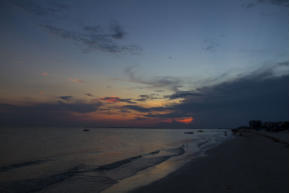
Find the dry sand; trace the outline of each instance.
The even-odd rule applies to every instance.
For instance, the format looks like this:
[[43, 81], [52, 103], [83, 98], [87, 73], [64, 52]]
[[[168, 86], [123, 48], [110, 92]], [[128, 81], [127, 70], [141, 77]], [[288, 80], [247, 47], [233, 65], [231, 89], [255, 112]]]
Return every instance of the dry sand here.
[[132, 193], [214, 193], [224, 193], [228, 192], [237, 193], [287, 193], [289, 190], [289, 150], [287, 145], [275, 142], [268, 138], [251, 134], [245, 134], [242, 136], [238, 136], [207, 152], [208, 156], [194, 160], [175, 172], [162, 179], [147, 186], [136, 189]]

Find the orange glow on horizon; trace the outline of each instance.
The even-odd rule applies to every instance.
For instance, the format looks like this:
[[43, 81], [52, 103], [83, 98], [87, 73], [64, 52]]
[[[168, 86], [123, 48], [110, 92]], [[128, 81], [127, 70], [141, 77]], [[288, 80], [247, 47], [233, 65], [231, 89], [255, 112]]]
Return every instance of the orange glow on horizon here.
[[184, 118], [179, 118], [175, 119], [176, 121], [181, 123], [188, 124], [192, 122], [193, 120], [193, 118], [191, 117], [188, 117]]
[[145, 114], [141, 113], [134, 113], [130, 112], [126, 113], [121, 113], [118, 111], [111, 110], [110, 113], [98, 112], [84, 113], [86, 114], [80, 113], [72, 113], [76, 119], [77, 119], [90, 122], [104, 122], [111, 123], [115, 122], [116, 124], [119, 123], [123, 123], [135, 125], [143, 125], [141, 124], [148, 125], [152, 125], [160, 123], [165, 123], [170, 124], [174, 122], [174, 121], [180, 123], [185, 124], [189, 124], [193, 122], [194, 118], [192, 117], [172, 118], [162, 119], [164, 118], [150, 118], [145, 116]]

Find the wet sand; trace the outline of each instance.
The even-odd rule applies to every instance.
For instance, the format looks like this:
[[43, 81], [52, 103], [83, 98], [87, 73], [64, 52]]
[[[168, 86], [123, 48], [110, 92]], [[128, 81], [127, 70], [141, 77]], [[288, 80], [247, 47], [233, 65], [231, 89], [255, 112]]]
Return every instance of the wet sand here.
[[[275, 142], [268, 138], [244, 132], [243, 136], [237, 136], [230, 140], [207, 152], [207, 156], [200, 158], [194, 160], [175, 172], [162, 179], [147, 186], [141, 187], [131, 192], [132, 193], [194, 193], [223, 193], [227, 192], [238, 193], [274, 193], [272, 192], [287, 193], [289, 190], [289, 149], [287, 145]], [[288, 135], [288, 132], [282, 135]]]

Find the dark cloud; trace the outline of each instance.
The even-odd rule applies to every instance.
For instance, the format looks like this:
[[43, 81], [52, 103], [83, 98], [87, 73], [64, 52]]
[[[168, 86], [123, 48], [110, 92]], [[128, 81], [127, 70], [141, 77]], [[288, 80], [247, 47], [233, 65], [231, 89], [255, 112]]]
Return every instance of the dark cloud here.
[[132, 66], [125, 69], [125, 73], [129, 76], [129, 80], [136, 83], [145, 85], [151, 88], [166, 88], [173, 91], [178, 91], [182, 86], [183, 85], [183, 81], [181, 79], [173, 77], [157, 77], [153, 78], [150, 80], [145, 80], [140, 77], [135, 75], [135, 67], [137, 66]]
[[87, 25], [76, 31], [68, 29], [62, 27], [58, 27], [47, 23], [47, 19], [55, 18], [51, 16], [61, 16], [68, 10], [70, 1], [64, 0], [12, 0], [13, 5], [21, 8], [26, 11], [35, 15], [40, 16], [45, 19], [45, 24], [39, 25], [43, 28], [50, 33], [58, 36], [64, 39], [71, 40], [80, 44], [83, 52], [97, 51], [101, 51], [113, 53], [140, 53], [141, 49], [139, 46], [133, 45], [120, 45], [118, 41], [123, 40], [126, 34], [122, 26], [115, 21], [111, 23], [108, 27], [106, 27], [99, 25]]
[[159, 90], [155, 90], [155, 92], [161, 93], [165, 91], [161, 89], [157, 89]]
[[200, 93], [199, 93], [195, 91], [178, 91], [171, 95], [166, 95], [165, 98], [173, 99], [184, 98], [188, 97], [201, 96], [204, 94]]
[[250, 2], [243, 5], [246, 8], [251, 8], [256, 6], [260, 4], [271, 4], [279, 6], [286, 7], [288, 8], [289, 6], [289, 0], [256, 0], [251, 2]]
[[277, 5], [287, 7], [289, 6], [289, 0], [258, 0], [258, 2], [262, 3], [267, 2]]
[[113, 37], [111, 38], [118, 39], [123, 39], [126, 33], [124, 31], [122, 27], [121, 29], [121, 27], [118, 23], [114, 22], [115, 23], [112, 23], [111, 27], [111, 31], [113, 32], [111, 36]]
[[85, 93], [86, 96], [93, 97], [94, 95], [90, 93]]
[[50, 25], [43, 25], [41, 26], [50, 33], [58, 36], [64, 39], [72, 40], [75, 42], [80, 43], [84, 52], [94, 51], [101, 51], [113, 53], [137, 53], [141, 50], [138, 46], [132, 45], [119, 45], [118, 40], [124, 39], [125, 34], [122, 28], [118, 23], [114, 22], [109, 29], [99, 25], [91, 26], [85, 26], [79, 31], [74, 31]]
[[139, 98], [135, 100], [138, 101], [142, 102], [145, 101], [150, 100], [159, 99], [156, 94], [152, 94], [148, 95], [142, 94], [144, 95], [139, 95]]
[[125, 98], [113, 97], [104, 97], [100, 99], [109, 103], [115, 103], [122, 102], [131, 104], [135, 104], [137, 102], [132, 101], [132, 99], [128, 98], [123, 99]]
[[[172, 109], [172, 107], [163, 108], [165, 109], [163, 111], [167, 110], [171, 110], [174, 112], [166, 113], [157, 114], [159, 113], [152, 113], [152, 111], [150, 111], [147, 115], [146, 113], [145, 117], [154, 118], [169, 119], [180, 118], [187, 117], [191, 117], [192, 115], [192, 113], [188, 113], [181, 111], [177, 111], [174, 107], [174, 105]], [[160, 112], [162, 112], [161, 110]]]
[[257, 3], [251, 3], [253, 2], [242, 5], [246, 8], [251, 8], [257, 5], [255, 4]]
[[46, 103], [25, 105], [19, 106], [21, 105], [0, 104], [0, 125], [4, 126], [6, 125], [15, 126], [38, 125], [47, 126], [52, 125], [56, 126], [69, 125], [80, 124], [82, 123], [77, 121], [77, 117], [74, 117], [73, 113], [80, 113], [80, 114], [93, 112], [97, 111], [102, 104], [98, 102], [94, 103], [83, 103], [79, 102], [71, 103], [57, 102], [59, 103]]
[[168, 109], [165, 107], [154, 107], [148, 108], [137, 105], [126, 105], [122, 107], [122, 109], [127, 110], [133, 110], [139, 112], [145, 113], [149, 113], [157, 111], [164, 111]]
[[66, 101], [70, 100], [74, 97], [70, 96], [59, 96], [58, 98]]
[[289, 63], [290, 62], [287, 61], [283, 62], [277, 63], [278, 66], [284, 66], [289, 67]]
[[12, 3], [16, 6], [21, 8], [26, 11], [32, 14], [34, 14], [40, 16], [46, 16], [57, 15], [67, 10], [69, 7], [66, 0], [48, 0], [50, 1], [44, 0], [12, 0], [11, 3]]
[[208, 52], [215, 52], [216, 50], [220, 45], [217, 41], [217, 40], [210, 39], [206, 39], [205, 41], [204, 39], [204, 43], [205, 45], [203, 49]]
[[120, 102], [123, 102], [131, 104], [135, 104], [137, 102], [132, 101], [132, 99], [119, 99]]
[[[112, 22], [109, 27], [105, 27], [100, 25], [88, 25], [84, 26], [79, 30], [75, 31], [61, 27], [59, 27], [49, 24], [45, 24], [39, 25], [43, 28], [50, 33], [58, 36], [64, 39], [71, 40], [80, 44], [81, 48], [84, 53], [92, 51], [101, 51], [113, 53], [140, 53], [141, 48], [135, 45], [120, 45], [118, 41], [124, 39], [126, 33], [125, 32], [121, 25], [116, 22]], [[64, 0], [48, 0], [13, 0], [12, 2], [15, 6], [19, 7], [28, 12], [46, 19], [49, 18], [54, 18], [50, 16], [57, 16], [62, 14], [69, 8], [68, 1]]]
[[288, 69], [284, 71], [284, 74], [276, 74], [275, 71], [282, 66], [284, 66], [289, 62], [285, 62], [269, 67], [260, 69], [250, 74], [236, 78], [236, 79], [211, 86], [199, 88], [197, 91], [177, 92], [168, 98], [173, 98], [171, 99], [182, 97], [184, 100], [179, 104], [174, 105], [169, 108], [173, 111], [169, 114], [157, 115], [148, 115], [162, 118], [184, 116], [193, 116], [195, 119], [193, 126], [206, 128], [211, 127], [235, 127], [243, 124], [247, 124], [247, 121], [251, 119], [257, 119], [269, 121], [273, 121], [288, 120], [289, 110], [289, 80]]

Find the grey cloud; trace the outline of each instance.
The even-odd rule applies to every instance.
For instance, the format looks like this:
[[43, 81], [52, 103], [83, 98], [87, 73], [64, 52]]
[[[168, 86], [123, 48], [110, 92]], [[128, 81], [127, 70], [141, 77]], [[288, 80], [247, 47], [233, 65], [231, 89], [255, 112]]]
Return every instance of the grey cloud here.
[[282, 66], [283, 66], [289, 67], [289, 62], [288, 61], [284, 61], [284, 62], [277, 63], [277, 65]]
[[135, 100], [137, 101], [141, 101], [139, 102], [144, 101], [156, 99], [159, 99], [156, 94], [152, 94], [148, 95], [142, 94], [144, 95], [139, 95], [139, 98]]
[[126, 105], [122, 107], [122, 109], [129, 110], [133, 110], [139, 112], [146, 113], [150, 113], [156, 111], [164, 111], [168, 109], [165, 107], [157, 107], [147, 108], [137, 105]]
[[40, 16], [55, 15], [63, 12], [67, 10], [69, 7], [66, 0], [52, 0], [48, 1], [44, 0], [12, 0], [11, 3], [12, 3], [16, 6], [21, 8], [26, 11], [32, 14]]
[[93, 97], [94, 95], [90, 93], [85, 93], [86, 96]]
[[204, 45], [205, 43], [204, 49], [205, 51], [210, 52], [215, 52], [216, 50], [220, 45], [217, 41], [218, 40], [208, 39], [206, 40], [204, 40]]
[[246, 8], [251, 8], [256, 6], [260, 4], [271, 4], [279, 6], [286, 7], [288, 8], [289, 6], [289, 0], [255, 0], [255, 1], [248, 3], [244, 4], [243, 6]]
[[70, 96], [59, 96], [58, 98], [66, 101], [67, 99], [67, 101], [72, 99], [74, 97]]
[[228, 81], [211, 86], [198, 88], [198, 91], [178, 92], [169, 97], [173, 99], [177, 97], [181, 97], [184, 99], [181, 103], [170, 106], [172, 112], [168, 114], [158, 115], [148, 115], [162, 118], [166, 118], [182, 116], [193, 116], [195, 120], [192, 126], [197, 127], [209, 128], [224, 127], [234, 127], [246, 124], [249, 119], [258, 119], [268, 121], [279, 121], [288, 120], [289, 114], [289, 77], [287, 69], [284, 74], [277, 75], [273, 72], [279, 67], [281, 63], [278, 64], [260, 69], [247, 75], [241, 76], [233, 80]]
[[142, 49], [135, 45], [120, 45], [117, 41], [124, 38], [125, 34], [121, 26], [117, 23], [113, 23], [110, 29], [104, 27], [99, 25], [91, 26], [85, 26], [79, 31], [74, 31], [50, 25], [43, 25], [41, 26], [50, 33], [58, 36], [64, 39], [72, 40], [72, 41], [80, 43], [84, 52], [95, 51], [100, 51], [114, 53], [139, 53]]
[[[164, 114], [152, 114], [151, 112], [145, 115], [145, 117], [156, 118], [166, 119], [170, 118], [168, 119], [175, 118], [180, 118], [193, 116], [192, 113], [186, 113], [182, 111], [177, 111], [177, 110], [173, 108], [173, 111], [173, 112], [168, 113]], [[172, 109], [172, 108], [168, 107], [168, 109]]]
[[173, 93], [175, 94], [165, 96], [165, 98], [174, 99], [182, 98], [191, 97], [198, 96], [196, 97], [203, 96], [203, 94], [195, 91], [179, 91], [177, 92]]
[[120, 102], [123, 102], [131, 104], [135, 104], [137, 102], [132, 101], [132, 99], [119, 99]]
[[101, 100], [111, 103], [122, 102], [131, 104], [135, 104], [137, 102], [132, 101], [132, 99], [128, 98], [111, 97], [105, 97], [101, 98]]
[[121, 27], [118, 23], [114, 22], [113, 24], [112, 22], [111, 29], [112, 33], [113, 31], [112, 36], [112, 38], [117, 39], [123, 39], [126, 33], [124, 31], [122, 27], [121, 29]]
[[[85, 53], [92, 51], [101, 51], [113, 53], [131, 53], [133, 54], [138, 53], [142, 50], [139, 46], [133, 45], [120, 45], [118, 41], [124, 39], [126, 34], [122, 26], [116, 22], [112, 22], [109, 27], [105, 27], [100, 25], [88, 25], [84, 26], [79, 30], [75, 31], [61, 27], [59, 27], [49, 24], [45, 24], [39, 25], [43, 28], [50, 33], [58, 36], [64, 39], [71, 40], [80, 44], [81, 46], [81, 50]], [[44, 0], [13, 0], [12, 3], [16, 6], [21, 8], [30, 13], [47, 18], [44, 16], [55, 16], [59, 15], [63, 13], [69, 8], [68, 1], [64, 0], [52, 0], [48, 1]]]
[[161, 93], [165, 91], [161, 89], [157, 89], [159, 90], [155, 90], [155, 92]]
[[136, 83], [145, 85], [152, 88], [166, 88], [173, 91], [178, 91], [182, 86], [183, 81], [182, 80], [178, 78], [165, 76], [166, 77], [157, 77], [153, 78], [150, 80], [145, 80], [140, 77], [137, 77], [135, 74], [135, 66], [132, 66], [125, 69], [125, 73], [129, 76], [129, 80]]
[[254, 71], [248, 75], [246, 76], [241, 76], [241, 78], [246, 78], [250, 79], [252, 78], [259, 77], [263, 80], [269, 78], [284, 75], [288, 75], [289, 69], [289, 61], [282, 61], [284, 62], [279, 62], [273, 65], [270, 65], [264, 66]]
[[246, 8], [251, 8], [257, 5], [255, 4], [257, 3], [249, 3], [242, 5]]
[[[289, 6], [289, 0], [269, 0], [267, 1], [269, 2], [276, 5], [287, 7]], [[264, 2], [267, 2], [266, 0], [257, 0], [262, 3]]]

